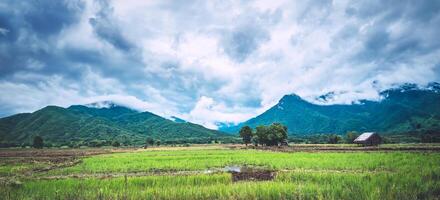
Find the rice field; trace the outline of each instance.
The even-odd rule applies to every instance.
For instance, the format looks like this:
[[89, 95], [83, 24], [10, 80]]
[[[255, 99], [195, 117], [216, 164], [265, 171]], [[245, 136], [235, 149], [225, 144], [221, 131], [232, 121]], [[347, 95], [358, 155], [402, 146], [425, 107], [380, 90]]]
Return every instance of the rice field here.
[[[211, 147], [159, 148], [88, 156], [77, 158], [78, 162], [70, 165], [54, 163], [50, 160], [29, 161], [33, 159], [0, 158], [0, 176], [1, 180], [0, 195], [2, 199], [440, 199], [440, 153], [431, 151], [409, 152], [394, 151], [388, 152], [281, 152], [248, 149], [230, 149], [219, 146]], [[252, 179], [233, 181], [234, 174], [224, 170], [228, 166], [246, 166], [252, 168], [269, 170], [274, 173], [273, 179], [264, 181]]]

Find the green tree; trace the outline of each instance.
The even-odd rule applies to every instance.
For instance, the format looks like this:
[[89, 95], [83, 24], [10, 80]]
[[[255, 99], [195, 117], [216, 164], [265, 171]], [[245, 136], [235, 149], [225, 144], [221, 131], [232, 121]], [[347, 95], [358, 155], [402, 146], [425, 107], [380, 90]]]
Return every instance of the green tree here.
[[269, 141], [268, 136], [268, 128], [265, 126], [261, 125], [256, 127], [256, 131], [255, 135], [257, 139], [256, 142], [261, 145], [266, 145], [268, 142]]
[[252, 133], [252, 129], [248, 126], [244, 126], [244, 128], [243, 126], [239, 132], [240, 136], [243, 140], [243, 142], [244, 142], [246, 146], [250, 143], [251, 143], [253, 134]]
[[112, 144], [113, 147], [119, 147], [120, 146], [120, 142], [118, 141], [113, 141]]
[[287, 127], [279, 123], [273, 123], [269, 128], [269, 145], [283, 145], [287, 144], [288, 133], [287, 132]]
[[336, 144], [340, 141], [342, 140], [341, 136], [334, 134], [330, 135], [329, 135], [328, 139], [328, 143], [331, 144]]
[[261, 145], [272, 146], [282, 145], [286, 145], [287, 143], [288, 134], [287, 131], [287, 127], [279, 123], [273, 123], [273, 124], [269, 126], [265, 126], [261, 125], [256, 128], [256, 132], [254, 138], [255, 138], [254, 143], [256, 142], [257, 143]]
[[259, 140], [258, 135], [257, 137], [256, 135], [252, 137], [252, 140], [251, 140], [254, 145], [254, 146], [258, 146], [259, 142]]
[[348, 131], [345, 138], [347, 144], [348, 142], [349, 144], [353, 143], [353, 142], [359, 135], [359, 133], [355, 131], [350, 131], [349, 133]]
[[159, 140], [156, 141], [156, 146], [160, 146], [161, 145], [161, 141]]
[[42, 149], [44, 145], [44, 142], [42, 137], [40, 136], [35, 136], [33, 139], [33, 147], [38, 149]]
[[145, 148], [146, 147], [154, 145], [154, 139], [150, 137], [149, 136], [146, 140], [145, 144]]

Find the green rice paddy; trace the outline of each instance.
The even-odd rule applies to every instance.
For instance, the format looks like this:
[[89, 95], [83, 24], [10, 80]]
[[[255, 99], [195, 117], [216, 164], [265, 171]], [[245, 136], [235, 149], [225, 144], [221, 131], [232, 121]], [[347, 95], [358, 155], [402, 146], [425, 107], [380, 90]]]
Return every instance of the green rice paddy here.
[[[126, 153], [105, 154], [82, 158], [82, 162], [73, 166], [58, 168], [43, 172], [33, 173], [28, 176], [2, 177], [12, 179], [20, 183], [4, 183], [0, 189], [0, 196], [5, 199], [440, 199], [440, 154], [435, 152], [315, 152], [311, 153], [305, 152], [288, 153], [254, 150], [246, 150], [189, 148], [177, 149], [137, 151]], [[272, 181], [261, 181], [249, 180], [233, 182], [230, 174], [221, 170], [226, 166], [250, 166], [271, 169], [277, 173]], [[2, 174], [13, 173], [14, 165], [22, 165], [5, 163], [0, 168]], [[188, 174], [178, 172], [193, 172]]]

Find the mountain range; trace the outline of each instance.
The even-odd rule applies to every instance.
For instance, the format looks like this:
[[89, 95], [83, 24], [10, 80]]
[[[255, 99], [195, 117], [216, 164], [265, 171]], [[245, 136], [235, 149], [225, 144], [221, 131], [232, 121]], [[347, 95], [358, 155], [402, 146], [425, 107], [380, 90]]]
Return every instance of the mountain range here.
[[[344, 134], [348, 131], [356, 131], [360, 132], [369, 131], [374, 131], [386, 134], [400, 134], [416, 132], [440, 132], [440, 84], [436, 83], [431, 83], [426, 87], [422, 88], [414, 84], [407, 84], [394, 88], [383, 91], [380, 94], [382, 98], [380, 101], [374, 101], [362, 100], [356, 103], [344, 105], [320, 105], [311, 103], [294, 94], [284, 96], [278, 103], [262, 114], [237, 125], [220, 127], [220, 130], [231, 133], [237, 133], [240, 128], [247, 125], [254, 128], [259, 125], [268, 125], [275, 122], [279, 122], [287, 126], [289, 134], [307, 135], [316, 134], [327, 134], [331, 133], [340, 134]], [[325, 100], [329, 95], [319, 96], [320, 100]]]
[[116, 141], [128, 144], [144, 144], [147, 137], [165, 141], [201, 143], [210, 142], [210, 140], [218, 140], [231, 138], [231, 136], [215, 130], [208, 129], [202, 126], [180, 120], [177, 122], [164, 118], [149, 112], [140, 112], [108, 102], [99, 102], [94, 104], [84, 105], [75, 105], [65, 108], [54, 106], [48, 106], [32, 113], [23, 113], [0, 119], [0, 143], [19, 144], [31, 142], [33, 137], [38, 135], [44, 138], [48, 142], [55, 144], [87, 143], [93, 141]]
[[[380, 92], [381, 100], [377, 101], [361, 100], [355, 103], [340, 105], [323, 105], [311, 103], [294, 94], [286, 95], [275, 105], [262, 114], [237, 125], [230, 126], [226, 125], [220, 127], [219, 131], [209, 129], [173, 116], [170, 120], [149, 112], [141, 112], [106, 101], [85, 105], [74, 105], [67, 108], [52, 106], [48, 106], [32, 113], [22, 113], [0, 119], [0, 146], [14, 146], [30, 143], [33, 137], [38, 135], [42, 137], [49, 143], [61, 145], [76, 145], [117, 141], [124, 144], [143, 144], [148, 137], [165, 142], [176, 143], [206, 143], [216, 140], [220, 140], [225, 142], [237, 140], [236, 136], [240, 128], [246, 125], [254, 128], [260, 125], [267, 125], [278, 122], [287, 126], [290, 135], [339, 134], [344, 134], [349, 131], [355, 131], [359, 132], [372, 131], [390, 135], [415, 134], [435, 134], [440, 135], [440, 84], [432, 83], [422, 88], [414, 84], [407, 84]], [[318, 97], [320, 101], [325, 101], [333, 97], [334, 93], [329, 93]]]

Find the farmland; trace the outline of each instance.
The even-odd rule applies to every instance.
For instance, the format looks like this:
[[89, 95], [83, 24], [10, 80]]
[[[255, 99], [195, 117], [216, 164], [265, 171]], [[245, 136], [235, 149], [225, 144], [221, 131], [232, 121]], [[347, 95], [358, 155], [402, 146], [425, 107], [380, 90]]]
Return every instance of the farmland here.
[[[188, 147], [164, 147], [144, 149], [74, 149], [14, 150], [6, 149], [0, 150], [0, 175], [1, 179], [0, 195], [6, 199], [438, 199], [440, 195], [440, 153], [438, 153], [438, 145], [396, 146], [384, 146], [374, 151], [365, 151], [360, 147], [339, 145], [300, 146], [295, 149], [245, 149], [241, 146], [211, 145]], [[244, 173], [245, 166], [252, 171], [239, 179], [233, 178], [240, 173]], [[270, 180], [260, 180], [262, 173], [270, 173]], [[240, 172], [229, 173], [228, 168], [241, 168]]]

